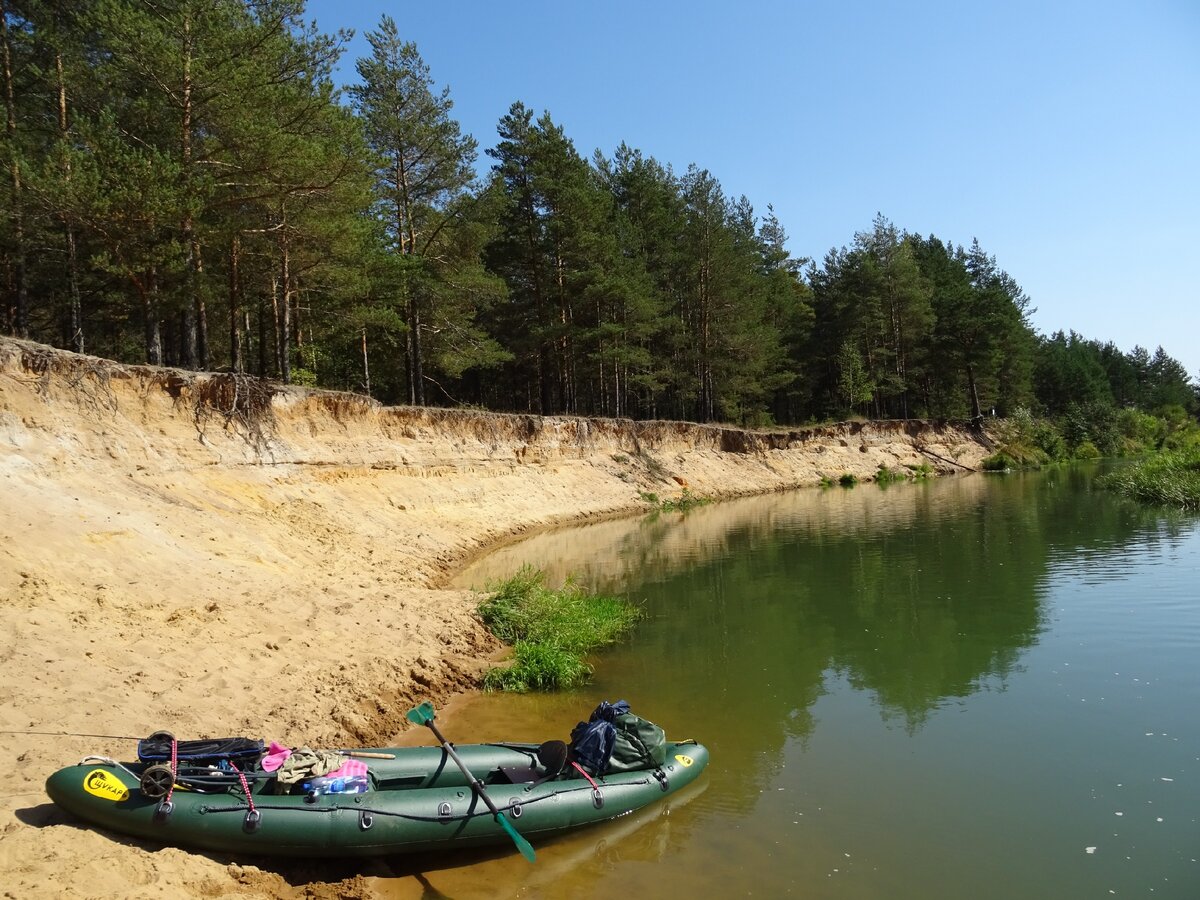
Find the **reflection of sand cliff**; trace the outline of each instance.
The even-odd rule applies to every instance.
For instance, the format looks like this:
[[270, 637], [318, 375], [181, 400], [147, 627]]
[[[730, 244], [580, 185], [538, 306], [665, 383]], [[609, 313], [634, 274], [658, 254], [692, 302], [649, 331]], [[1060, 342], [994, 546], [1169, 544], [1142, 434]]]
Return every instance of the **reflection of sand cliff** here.
[[899, 528], [919, 515], [938, 517], [940, 509], [960, 512], [982, 497], [986, 484], [982, 478], [947, 478], [919, 485], [897, 485], [885, 490], [868, 484], [852, 489], [801, 490], [779, 494], [771, 498], [752, 497], [697, 507], [685, 513], [665, 513], [564, 527], [540, 533], [512, 545], [503, 547], [474, 562], [455, 578], [453, 584], [481, 590], [489, 582], [507, 577], [527, 563], [545, 570], [551, 583], [560, 583], [569, 575], [597, 590], [620, 583], [632, 572], [648, 570], [666, 573], [707, 557], [735, 532], [770, 533], [782, 530], [818, 530], [824, 534], [851, 537]]

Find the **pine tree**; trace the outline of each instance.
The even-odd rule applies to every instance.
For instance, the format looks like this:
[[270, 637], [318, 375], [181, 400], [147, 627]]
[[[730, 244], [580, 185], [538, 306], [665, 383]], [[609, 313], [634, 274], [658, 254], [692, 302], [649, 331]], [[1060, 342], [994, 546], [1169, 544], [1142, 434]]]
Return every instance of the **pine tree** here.
[[376, 32], [366, 35], [373, 53], [356, 64], [362, 83], [349, 90], [364, 126], [368, 144], [375, 155], [375, 205], [386, 247], [399, 258], [386, 268], [389, 289], [401, 298], [404, 309], [405, 360], [409, 403], [424, 404], [431, 357], [441, 373], [456, 376], [474, 365], [494, 363], [498, 349], [475, 324], [476, 309], [494, 302], [500, 287], [488, 279], [479, 266], [476, 242], [468, 237], [477, 200], [473, 193], [476, 143], [450, 115], [453, 107], [448, 87], [436, 93], [430, 71], [413, 42], [401, 40], [394, 20], [384, 15]]

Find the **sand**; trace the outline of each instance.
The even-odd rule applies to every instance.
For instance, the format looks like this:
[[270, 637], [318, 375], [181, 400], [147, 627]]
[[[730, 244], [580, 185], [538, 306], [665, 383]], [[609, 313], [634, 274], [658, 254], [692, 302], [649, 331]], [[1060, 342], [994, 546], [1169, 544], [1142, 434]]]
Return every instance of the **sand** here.
[[[377, 866], [313, 864], [263, 868], [220, 857], [155, 847], [84, 828], [48, 802], [42, 784], [52, 771], [90, 754], [134, 756], [132, 738], [165, 728], [182, 738], [241, 734], [311, 747], [406, 743], [404, 713], [416, 700], [438, 703], [477, 687], [479, 674], [504, 652], [474, 616], [475, 594], [446, 587], [453, 572], [486, 550], [556, 524], [645, 512], [645, 493], [677, 498], [683, 490], [718, 499], [808, 486], [848, 471], [869, 479], [878, 467], [929, 464], [945, 475], [970, 470], [990, 451], [973, 430], [948, 424], [878, 422], [765, 433], [679, 423], [532, 417], [380, 406], [364, 398], [149, 367], [130, 367], [0, 338], [0, 758], [7, 766], [7, 789], [0, 801], [0, 894], [4, 897], [379, 897]], [[423, 896], [420, 879], [388, 879], [387, 896]]]

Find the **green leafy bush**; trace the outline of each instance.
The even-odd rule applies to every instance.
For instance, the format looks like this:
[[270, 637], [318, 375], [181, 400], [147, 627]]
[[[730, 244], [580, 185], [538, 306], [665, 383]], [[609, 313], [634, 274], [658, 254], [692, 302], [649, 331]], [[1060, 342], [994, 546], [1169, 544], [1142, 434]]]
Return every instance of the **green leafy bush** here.
[[856, 475], [847, 472], [842, 474], [839, 479], [839, 484], [844, 487], [852, 487], [858, 484], [858, 479]]
[[1003, 452], [998, 452], [981, 460], [981, 468], [985, 471], [1007, 471], [1018, 467], [1017, 463], [1009, 456]]
[[1066, 450], [1061, 436], [1052, 424], [1044, 420], [1036, 419], [1027, 408], [1019, 407], [1011, 415], [996, 425], [998, 444], [997, 453], [983, 462], [983, 468], [991, 472], [1014, 468], [1038, 468], [1053, 459], [1065, 457]]

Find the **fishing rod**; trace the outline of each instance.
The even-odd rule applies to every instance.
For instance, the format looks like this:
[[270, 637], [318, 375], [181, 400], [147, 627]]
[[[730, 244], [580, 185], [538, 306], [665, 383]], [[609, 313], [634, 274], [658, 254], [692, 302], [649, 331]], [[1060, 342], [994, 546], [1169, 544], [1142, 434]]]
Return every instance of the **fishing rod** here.
[[[65, 736], [140, 741], [147, 740], [141, 736], [83, 733], [59, 731], [15, 730], [0, 730], [0, 734], [34, 735], [41, 736]], [[392, 760], [396, 758], [395, 754], [371, 751], [350, 749], [339, 749], [331, 751], [349, 757], [385, 760]]]
[[64, 736], [98, 738], [120, 740], [142, 740], [145, 738], [136, 736], [69, 732], [63, 731], [12, 730], [0, 730], [0, 734], [36, 735], [39, 736]]

